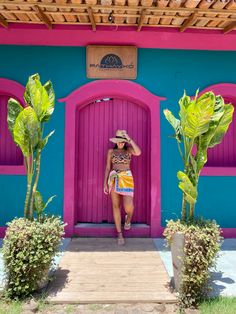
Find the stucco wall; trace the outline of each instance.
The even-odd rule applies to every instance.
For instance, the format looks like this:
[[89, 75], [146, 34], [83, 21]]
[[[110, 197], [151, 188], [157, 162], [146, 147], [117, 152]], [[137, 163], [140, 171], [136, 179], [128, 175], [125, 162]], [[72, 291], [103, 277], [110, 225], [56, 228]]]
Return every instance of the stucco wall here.
[[[223, 82], [236, 83], [236, 52], [191, 51], [148, 49], [138, 49], [138, 76], [136, 82], [142, 85], [153, 93], [166, 97], [167, 101], [161, 103], [162, 110], [167, 107], [177, 113], [177, 102], [185, 88], [189, 95], [193, 95], [197, 88], [203, 89], [210, 85]], [[85, 60], [85, 48], [79, 47], [46, 47], [0, 46], [0, 77], [11, 79], [25, 85], [29, 75], [38, 72], [43, 82], [51, 78], [55, 89], [57, 99], [65, 96], [75, 89], [89, 81], [86, 77]], [[45, 131], [56, 130], [55, 134], [50, 140], [43, 154], [40, 183], [40, 190], [45, 198], [55, 194], [58, 195], [48, 208], [48, 212], [62, 215], [63, 203], [63, 174], [64, 152], [64, 103], [56, 103], [55, 111], [52, 118]], [[222, 227], [236, 227], [236, 212], [234, 208], [234, 192], [236, 184], [236, 177], [201, 177], [197, 213], [205, 217], [216, 219]], [[165, 120], [161, 111], [161, 153], [162, 171], [166, 171], [162, 178], [161, 192], [162, 196], [162, 225], [169, 218], [178, 217], [181, 204], [181, 194], [177, 187], [176, 171], [182, 168], [175, 141], [167, 136], [172, 134], [172, 130]], [[22, 215], [25, 192], [25, 177], [0, 175], [0, 226], [15, 217]]]

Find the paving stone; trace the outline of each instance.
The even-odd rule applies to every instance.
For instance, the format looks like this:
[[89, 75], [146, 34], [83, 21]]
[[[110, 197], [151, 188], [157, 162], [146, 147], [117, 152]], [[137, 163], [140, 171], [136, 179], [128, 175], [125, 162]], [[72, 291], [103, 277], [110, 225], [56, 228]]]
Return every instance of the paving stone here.
[[23, 307], [23, 311], [31, 311], [33, 313], [37, 312], [38, 308], [38, 304], [33, 300], [32, 300], [29, 302], [25, 303]]
[[155, 306], [155, 310], [161, 313], [164, 313], [166, 311], [166, 307], [164, 303], [160, 304], [156, 304]]
[[141, 304], [141, 309], [145, 312], [153, 312], [155, 310], [155, 306], [151, 304], [143, 304], [142, 306]]
[[104, 304], [103, 307], [104, 310], [108, 311], [112, 311], [113, 310], [114, 311], [116, 307], [116, 304]]
[[199, 310], [195, 309], [185, 309], [185, 314], [199, 314], [200, 313]]
[[129, 314], [128, 310], [124, 308], [118, 308], [115, 310], [115, 314]]
[[129, 312], [129, 314], [143, 314], [144, 313], [142, 309], [139, 307], [133, 307], [135, 308], [131, 308]]

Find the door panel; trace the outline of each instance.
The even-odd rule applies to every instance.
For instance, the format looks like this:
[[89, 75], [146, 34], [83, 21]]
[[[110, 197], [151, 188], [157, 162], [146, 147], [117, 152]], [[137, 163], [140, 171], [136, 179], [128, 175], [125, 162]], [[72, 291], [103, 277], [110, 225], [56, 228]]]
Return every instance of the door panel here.
[[132, 222], [149, 223], [148, 212], [150, 209], [150, 143], [149, 116], [147, 110], [141, 106], [123, 99], [108, 99], [106, 100], [99, 100], [83, 107], [77, 112], [76, 123], [77, 127], [76, 132], [76, 171], [75, 175], [76, 185], [76, 200], [77, 208], [76, 213], [78, 222], [90, 222], [94, 223], [109, 222], [113, 222], [111, 201], [109, 196], [103, 194], [103, 184], [106, 161], [107, 149], [114, 147], [109, 138], [114, 137], [116, 129], [125, 129], [134, 140], [142, 148], [142, 155], [138, 157], [132, 156], [131, 169], [133, 173], [135, 185], [134, 200], [135, 210]]

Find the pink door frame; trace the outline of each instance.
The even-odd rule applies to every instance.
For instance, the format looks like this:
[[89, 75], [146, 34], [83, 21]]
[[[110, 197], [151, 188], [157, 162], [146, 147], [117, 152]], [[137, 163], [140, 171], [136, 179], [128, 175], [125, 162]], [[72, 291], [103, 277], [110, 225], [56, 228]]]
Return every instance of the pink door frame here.
[[144, 106], [148, 110], [150, 115], [151, 149], [151, 202], [150, 215], [151, 219], [150, 232], [151, 237], [161, 236], [162, 232], [161, 223], [161, 197], [160, 158], [160, 101], [166, 99], [158, 96], [151, 93], [139, 84], [130, 81], [120, 80], [101, 80], [90, 82], [75, 90], [68, 96], [58, 100], [66, 103], [65, 118], [65, 153], [64, 176], [64, 220], [67, 224], [65, 229], [67, 237], [75, 234], [75, 148], [76, 124], [76, 110], [98, 99], [109, 97], [124, 98], [139, 105]]

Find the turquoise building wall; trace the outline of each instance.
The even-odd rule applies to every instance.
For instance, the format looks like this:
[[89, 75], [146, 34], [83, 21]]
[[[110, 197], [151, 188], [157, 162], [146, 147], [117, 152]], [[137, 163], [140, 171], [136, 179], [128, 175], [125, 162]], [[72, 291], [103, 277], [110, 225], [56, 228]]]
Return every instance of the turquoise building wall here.
[[[236, 52], [167, 50], [153, 49], [138, 49], [138, 75], [135, 81], [143, 86], [153, 93], [167, 98], [166, 102], [161, 102], [161, 170], [166, 172], [161, 179], [161, 192], [162, 226], [167, 218], [175, 218], [180, 215], [181, 199], [181, 194], [177, 186], [176, 172], [182, 168], [175, 141], [167, 136], [172, 135], [172, 129], [164, 119], [162, 109], [168, 108], [177, 114], [178, 106], [178, 99], [182, 96], [184, 88], [192, 96], [197, 88], [203, 89], [210, 85], [224, 82], [236, 83]], [[25, 85], [29, 75], [38, 72], [43, 83], [50, 78], [53, 83], [57, 99], [67, 96], [70, 92], [89, 81], [86, 77], [85, 47], [51, 47], [17, 46], [0, 46], [0, 77], [11, 79]], [[53, 116], [46, 128], [45, 133], [55, 129], [55, 134], [50, 140], [42, 156], [42, 164], [39, 188], [45, 199], [52, 195], [58, 195], [49, 206], [48, 213], [63, 215], [63, 182], [64, 160], [64, 130], [65, 104], [57, 102]], [[221, 226], [227, 228], [236, 227], [235, 195], [236, 177], [200, 177], [199, 198], [196, 210], [198, 214], [208, 218], [216, 219]], [[3, 226], [14, 217], [22, 215], [26, 184], [25, 176], [0, 175], [0, 226]]]

